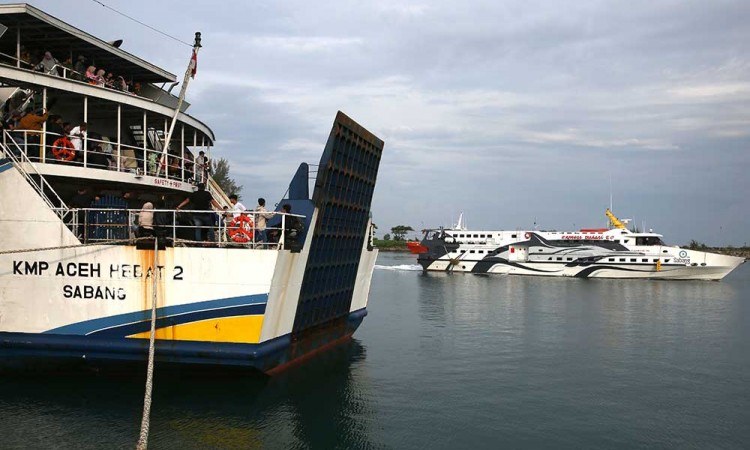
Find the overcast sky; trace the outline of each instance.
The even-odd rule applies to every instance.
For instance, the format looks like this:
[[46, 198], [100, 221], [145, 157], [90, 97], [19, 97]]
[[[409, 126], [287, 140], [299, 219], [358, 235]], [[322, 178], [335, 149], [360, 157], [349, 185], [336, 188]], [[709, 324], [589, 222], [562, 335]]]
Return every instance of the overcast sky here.
[[[669, 243], [684, 244], [694, 239], [714, 245], [742, 245], [750, 240], [750, 2], [717, 0], [539, 1], [358, 1], [306, 1], [220, 2], [108, 0], [103, 3], [191, 43], [195, 30], [204, 33], [197, 74], [188, 91], [189, 112], [209, 125], [218, 137], [211, 156], [227, 158], [248, 207], [260, 195], [277, 202], [300, 161], [317, 163], [337, 110], [343, 111], [386, 142], [373, 207], [374, 219], [382, 232], [399, 223], [419, 228], [452, 224], [462, 210], [471, 228], [495, 229], [524, 228], [567, 229], [604, 226], [611, 185], [616, 215], [664, 234]], [[44, 0], [32, 4], [103, 39], [124, 38], [122, 48], [171, 71], [181, 80], [191, 49], [132, 22], [90, 0]]]

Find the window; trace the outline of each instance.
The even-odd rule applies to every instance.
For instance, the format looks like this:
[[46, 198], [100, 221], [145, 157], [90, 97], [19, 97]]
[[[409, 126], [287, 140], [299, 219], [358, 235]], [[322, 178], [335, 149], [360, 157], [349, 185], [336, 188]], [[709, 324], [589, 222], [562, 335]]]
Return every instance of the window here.
[[464, 234], [460, 234], [459, 237], [463, 238], [466, 236]]
[[568, 257], [567, 260], [568, 261], [572, 261], [573, 258], [572, 257]]
[[478, 234], [474, 234], [473, 236], [474, 238], [478, 238], [479, 237]]
[[658, 258], [654, 258], [652, 262], [656, 263], [657, 261], [658, 263]]
[[517, 238], [517, 234], [512, 234], [511, 237], [512, 238], [514, 239]]
[[622, 262], [626, 262], [626, 258], [620, 258], [620, 260], [618, 261]]
[[671, 260], [669, 259], [665, 259], [664, 262], [667, 263]]
[[625, 239], [627, 240], [624, 240], [624, 243], [629, 243], [629, 239]]
[[548, 257], [548, 260], [551, 261], [554, 259], [552, 257]]
[[471, 254], [475, 253], [475, 250], [470, 250], [470, 253], [473, 253]]
[[642, 262], [647, 263], [648, 261], [648, 259], [647, 258], [643, 258], [642, 261]]
[[466, 250], [461, 250], [462, 255], [463, 254], [466, 253]]
[[630, 262], [637, 262], [637, 258], [632, 258], [631, 257]]
[[610, 262], [614, 262], [615, 260], [615, 258], [609, 258], [608, 262], [609, 261]]
[[561, 261], [564, 259], [561, 257], [557, 257], [557, 261]]
[[485, 238], [486, 237], [483, 233], [482, 235], [481, 233], [480, 238]]
[[484, 252], [484, 250], [478, 250], [477, 253], [483, 254]]

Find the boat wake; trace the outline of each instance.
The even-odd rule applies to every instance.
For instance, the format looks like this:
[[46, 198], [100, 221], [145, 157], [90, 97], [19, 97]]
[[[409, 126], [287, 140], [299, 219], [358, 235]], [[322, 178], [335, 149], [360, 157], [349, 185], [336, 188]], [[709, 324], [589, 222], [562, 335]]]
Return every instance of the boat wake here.
[[374, 268], [380, 270], [408, 271], [422, 271], [422, 267], [417, 264], [406, 264], [390, 266], [386, 265], [379, 265], [375, 264]]

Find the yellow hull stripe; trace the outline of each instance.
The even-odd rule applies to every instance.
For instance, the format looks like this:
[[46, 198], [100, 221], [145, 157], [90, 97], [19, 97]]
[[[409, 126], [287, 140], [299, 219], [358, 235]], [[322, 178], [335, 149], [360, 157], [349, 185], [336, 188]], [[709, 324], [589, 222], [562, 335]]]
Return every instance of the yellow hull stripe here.
[[[163, 340], [192, 341], [234, 343], [247, 343], [252, 344], [259, 343], [264, 315], [254, 315], [252, 316], [226, 317], [186, 323], [162, 328], [155, 330], [155, 338]], [[130, 338], [149, 339], [150, 332], [144, 332], [127, 336]]]

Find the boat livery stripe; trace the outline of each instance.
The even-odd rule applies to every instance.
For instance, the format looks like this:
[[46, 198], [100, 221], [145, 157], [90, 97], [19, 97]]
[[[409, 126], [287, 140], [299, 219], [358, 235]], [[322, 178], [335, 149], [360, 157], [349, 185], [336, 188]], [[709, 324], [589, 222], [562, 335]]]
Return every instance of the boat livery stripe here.
[[[177, 325], [217, 318], [257, 315], [264, 315], [266, 304], [253, 304], [234, 307], [216, 309], [165, 317], [160, 317], [157, 312], [156, 329], [160, 329]], [[139, 322], [126, 324], [95, 331], [86, 334], [90, 336], [105, 337], [124, 337], [135, 334], [150, 331], [150, 313], [148, 319]]]
[[13, 166], [9, 158], [2, 158], [4, 159], [0, 159], [0, 173], [12, 168]]
[[[268, 297], [267, 293], [242, 296], [177, 305], [157, 308], [157, 323], [161, 318], [183, 315], [187, 316], [197, 313], [209, 313], [214, 310], [215, 317], [224, 317], [222, 309], [230, 309], [241, 306], [262, 305], [263, 310], [260, 314], [264, 313]], [[52, 329], [45, 332], [47, 334], [64, 334], [85, 335], [114, 328], [137, 324], [144, 321], [149, 322], [152, 314], [150, 309], [79, 322]], [[174, 320], [179, 320], [175, 317]]]

